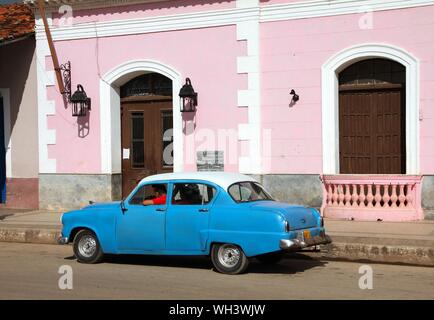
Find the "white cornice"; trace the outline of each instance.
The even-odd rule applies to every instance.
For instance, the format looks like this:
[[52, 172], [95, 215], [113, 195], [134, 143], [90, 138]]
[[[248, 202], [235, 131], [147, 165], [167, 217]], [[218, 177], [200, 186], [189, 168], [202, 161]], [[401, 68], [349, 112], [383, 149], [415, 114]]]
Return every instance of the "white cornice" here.
[[[60, 40], [75, 39], [123, 35], [167, 31], [182, 30], [186, 29], [221, 26], [235, 24], [238, 22], [247, 21], [255, 19], [259, 19], [259, 8], [243, 8], [239, 9], [228, 9], [209, 12], [202, 12], [163, 16], [121, 20], [78, 24], [66, 27], [53, 27], [51, 31], [54, 40]], [[42, 39], [46, 37], [41, 23], [37, 23], [37, 39]]]
[[[232, 25], [245, 21], [258, 20], [262, 22], [266, 22], [328, 16], [386, 10], [423, 6], [434, 5], [434, 0], [315, 0], [292, 3], [249, 7], [239, 7], [228, 9], [151, 17], [145, 16], [141, 18], [98, 22], [76, 24], [64, 27], [52, 27], [53, 40], [64, 40], [125, 35], [180, 30], [209, 27]], [[37, 39], [45, 39], [45, 33], [41, 24], [37, 22], [36, 33]], [[116, 0], [123, 3], [134, 0]], [[97, 2], [102, 0], [93, 0]]]
[[262, 7], [261, 10], [260, 21], [262, 22], [297, 19], [336, 15], [360, 13], [368, 11], [377, 11], [398, 9], [421, 6], [434, 5], [434, 0], [313, 0], [293, 3], [270, 5]]

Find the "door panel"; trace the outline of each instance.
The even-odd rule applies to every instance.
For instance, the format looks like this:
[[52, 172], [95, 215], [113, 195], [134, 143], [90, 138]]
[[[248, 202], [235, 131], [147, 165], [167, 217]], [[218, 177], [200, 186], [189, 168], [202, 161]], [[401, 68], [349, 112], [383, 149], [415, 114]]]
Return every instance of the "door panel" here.
[[[207, 240], [209, 231], [209, 221], [212, 208], [212, 200], [216, 193], [216, 189], [210, 186], [204, 184], [180, 183], [174, 184], [173, 194], [170, 206], [168, 208], [166, 224], [166, 249], [170, 251], [194, 251], [196, 252], [205, 250]], [[179, 192], [179, 186], [197, 186], [197, 192], [191, 192], [192, 188], [190, 188], [190, 192]]]
[[404, 91], [401, 87], [392, 89], [352, 90], [341, 91], [339, 99], [339, 119], [340, 173], [345, 174], [398, 174], [405, 173], [405, 114]]
[[[133, 101], [123, 102], [121, 107], [122, 143], [122, 189], [123, 197], [126, 197], [134, 188], [142, 178], [154, 174], [173, 171], [173, 163], [163, 165], [163, 153], [165, 149], [169, 149], [172, 141], [168, 136], [167, 131], [172, 132], [173, 125], [172, 108], [172, 102], [167, 100], [163, 101]], [[171, 151], [168, 157], [173, 156]]]
[[[138, 189], [132, 197], [128, 199], [128, 203], [125, 203], [126, 211], [118, 214], [116, 226], [116, 237], [119, 251], [159, 251], [165, 249], [165, 235], [167, 204], [163, 205], [149, 205], [145, 206], [142, 204], [143, 200], [156, 197], [153, 191], [152, 185], [144, 185]], [[165, 186], [167, 191], [167, 183]]]

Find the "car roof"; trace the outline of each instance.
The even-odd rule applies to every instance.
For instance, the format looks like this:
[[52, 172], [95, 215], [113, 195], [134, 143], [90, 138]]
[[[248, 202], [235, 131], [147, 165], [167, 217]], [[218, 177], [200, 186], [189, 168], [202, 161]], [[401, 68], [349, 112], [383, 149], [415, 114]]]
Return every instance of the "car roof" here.
[[168, 173], [153, 175], [143, 178], [140, 183], [150, 182], [154, 181], [163, 180], [199, 180], [208, 181], [216, 184], [226, 190], [229, 186], [237, 182], [248, 181], [258, 182], [252, 176], [244, 175], [239, 173], [221, 172], [210, 172], [205, 171], [201, 172], [190, 172]]

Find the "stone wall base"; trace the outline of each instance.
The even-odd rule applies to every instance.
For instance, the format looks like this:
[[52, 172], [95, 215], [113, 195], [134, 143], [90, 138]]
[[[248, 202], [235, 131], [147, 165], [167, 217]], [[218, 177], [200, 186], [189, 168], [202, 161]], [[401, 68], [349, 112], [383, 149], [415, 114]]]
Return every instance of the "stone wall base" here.
[[40, 174], [39, 179], [39, 205], [41, 209], [60, 211], [75, 209], [88, 205], [89, 201], [100, 202], [105, 202], [119, 200], [121, 199], [121, 174]]

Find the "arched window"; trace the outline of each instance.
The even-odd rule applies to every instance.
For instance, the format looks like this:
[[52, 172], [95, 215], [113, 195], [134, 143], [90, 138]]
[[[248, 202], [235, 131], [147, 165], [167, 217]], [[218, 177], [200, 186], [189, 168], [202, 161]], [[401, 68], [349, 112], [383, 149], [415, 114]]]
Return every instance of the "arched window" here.
[[121, 87], [121, 98], [126, 98], [134, 96], [163, 96], [172, 97], [172, 81], [168, 78], [160, 74], [156, 73], [146, 73], [130, 80]]
[[403, 65], [388, 59], [369, 59], [354, 63], [339, 73], [339, 153], [340, 173], [345, 174], [406, 174], [406, 135], [405, 92], [406, 70]]

